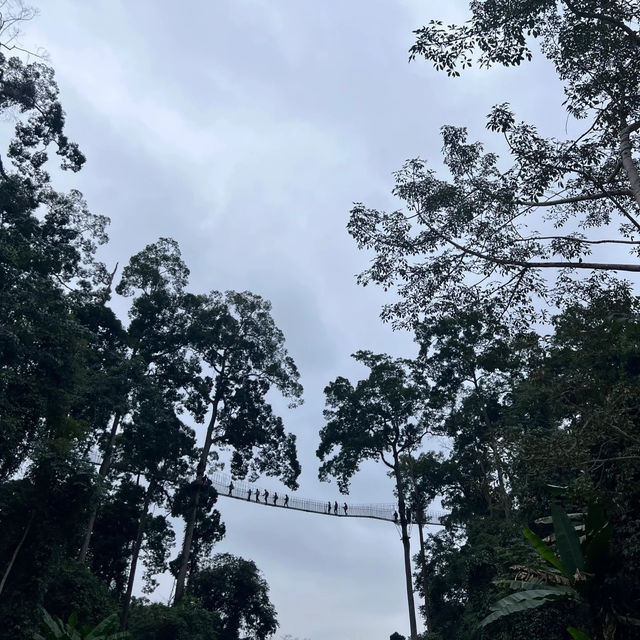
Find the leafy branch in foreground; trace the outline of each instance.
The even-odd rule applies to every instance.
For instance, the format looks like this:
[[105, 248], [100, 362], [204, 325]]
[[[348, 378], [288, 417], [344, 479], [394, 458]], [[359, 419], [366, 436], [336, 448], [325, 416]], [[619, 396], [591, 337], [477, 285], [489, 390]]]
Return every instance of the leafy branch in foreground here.
[[45, 635], [37, 634], [33, 635], [35, 640], [124, 640], [129, 637], [128, 633], [115, 631], [118, 624], [117, 615], [113, 614], [94, 627], [87, 625], [82, 625], [75, 614], [71, 615], [67, 623], [56, 617], [51, 616], [46, 610], [43, 610], [43, 626], [45, 630]]
[[[538, 522], [552, 521], [554, 532], [550, 539], [554, 541], [555, 549], [526, 526], [523, 533], [538, 555], [550, 566], [546, 568], [536, 568], [520, 566], [511, 567], [516, 571], [515, 579], [509, 582], [510, 587], [517, 590], [492, 605], [490, 614], [481, 621], [479, 626], [484, 627], [503, 617], [561, 600], [573, 600], [585, 609], [590, 624], [601, 633], [604, 640], [613, 640], [619, 623], [640, 626], [640, 620], [623, 614], [619, 609], [624, 605], [616, 600], [606, 577], [612, 572], [610, 543], [612, 535], [612, 526], [606, 519], [602, 507], [595, 503], [589, 505], [582, 525], [575, 525], [568, 514], [557, 505], [553, 505], [551, 519], [542, 519]], [[588, 640], [589, 636], [585, 632], [569, 626], [567, 630], [575, 640]]]

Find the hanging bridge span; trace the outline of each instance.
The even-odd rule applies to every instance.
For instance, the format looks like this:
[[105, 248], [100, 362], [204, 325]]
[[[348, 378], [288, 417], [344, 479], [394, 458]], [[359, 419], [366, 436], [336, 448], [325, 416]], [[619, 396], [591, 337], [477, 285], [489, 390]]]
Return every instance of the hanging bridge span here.
[[[336, 517], [366, 518], [398, 523], [398, 507], [395, 503], [379, 504], [357, 504], [346, 502], [343, 495], [340, 500], [326, 501], [302, 498], [293, 494], [272, 492], [262, 489], [251, 483], [233, 480], [228, 475], [218, 472], [209, 476], [212, 485], [217, 491], [219, 496], [226, 497], [271, 507], [308, 512]], [[412, 517], [408, 518], [411, 522], [429, 525], [443, 525], [443, 519], [448, 513], [438, 511], [427, 510], [422, 517]]]

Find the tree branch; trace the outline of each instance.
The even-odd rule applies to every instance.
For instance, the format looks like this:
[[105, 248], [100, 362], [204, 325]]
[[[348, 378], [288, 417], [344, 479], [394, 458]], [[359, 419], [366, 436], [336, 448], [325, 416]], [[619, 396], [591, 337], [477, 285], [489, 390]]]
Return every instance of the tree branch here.
[[570, 236], [533, 236], [529, 237], [524, 237], [512, 240], [512, 242], [527, 242], [541, 240], [559, 240], [581, 244], [612, 244], [635, 245], [639, 245], [640, 241], [611, 239], [593, 240], [578, 238]]
[[620, 196], [626, 196], [633, 197], [635, 193], [630, 189], [618, 189], [620, 190], [606, 191], [604, 189], [602, 193], [587, 194], [554, 200], [550, 200], [538, 202], [516, 201], [516, 205], [536, 208], [534, 207], [546, 207], [585, 201], [589, 201]]
[[395, 467], [385, 459], [383, 450], [379, 450], [379, 454], [382, 462], [387, 466], [392, 469], [395, 469]]
[[421, 215], [421, 220], [430, 230], [441, 238], [445, 242], [451, 245], [460, 251], [468, 255], [472, 255], [487, 262], [506, 266], [521, 267], [525, 269], [538, 268], [565, 268], [618, 271], [636, 272], [640, 272], [640, 264], [608, 263], [564, 262], [549, 261], [545, 262], [536, 262], [494, 257], [469, 248], [442, 234], [436, 229]]
[[634, 30], [623, 22], [614, 18], [603, 14], [584, 11], [580, 10], [573, 4], [572, 0], [565, 0], [565, 3], [572, 13], [578, 17], [598, 20], [612, 25], [622, 29], [636, 41], [636, 43], [640, 44], [640, 35]]
[[602, 270], [613, 271], [640, 272], [640, 264], [637, 265], [621, 263], [613, 263], [561, 262], [527, 262], [513, 261], [512, 263], [504, 261], [507, 264], [512, 264], [515, 266], [521, 266], [527, 268], [566, 268], [581, 269]]

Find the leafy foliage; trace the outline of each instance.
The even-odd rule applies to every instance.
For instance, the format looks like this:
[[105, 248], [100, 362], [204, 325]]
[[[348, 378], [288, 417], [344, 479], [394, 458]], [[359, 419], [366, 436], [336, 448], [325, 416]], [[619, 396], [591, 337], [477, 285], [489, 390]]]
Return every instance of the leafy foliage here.
[[[417, 31], [410, 58], [423, 57], [452, 76], [476, 62], [482, 67], [519, 65], [532, 58], [535, 49], [552, 62], [564, 87], [569, 118], [589, 121], [580, 134], [564, 140], [543, 136], [533, 124], [518, 122], [507, 102], [494, 106], [487, 117], [487, 128], [502, 135], [510, 162], [469, 139], [466, 127], [442, 126], [443, 159], [448, 175], [440, 176], [421, 159], [410, 159], [395, 175], [395, 193], [404, 208], [391, 212], [378, 211], [358, 202], [352, 210], [348, 229], [360, 247], [374, 252], [373, 264], [360, 275], [360, 282], [397, 288], [401, 300], [386, 307], [382, 316], [402, 325], [412, 324], [424, 314], [445, 315], [457, 307], [471, 308], [488, 300], [503, 313], [516, 308], [516, 316], [536, 314], [531, 297], [556, 302], [569, 292], [577, 272], [637, 271], [640, 200], [640, 179], [635, 158], [639, 143], [631, 135], [640, 128], [638, 4], [636, 0], [584, 1], [495, 0], [470, 2], [470, 20], [460, 25], [445, 26], [436, 19]], [[611, 262], [602, 248], [608, 246], [625, 255], [621, 262]], [[541, 273], [560, 273], [555, 287]]]
[[218, 615], [210, 612], [205, 609], [195, 600], [185, 596], [178, 606], [172, 607], [158, 603], [146, 604], [142, 602], [134, 602], [130, 615], [129, 630], [131, 640], [218, 640], [218, 630], [220, 623]]
[[[480, 625], [485, 626], [501, 618], [522, 610], [533, 608], [564, 598], [570, 598], [587, 604], [591, 625], [600, 629], [604, 638], [614, 638], [618, 623], [640, 625], [640, 619], [618, 615], [616, 607], [603, 597], [603, 585], [606, 581], [606, 575], [611, 572], [611, 554], [610, 544], [612, 530], [611, 523], [606, 521], [602, 507], [597, 504], [591, 504], [586, 514], [582, 538], [564, 510], [557, 505], [552, 506], [552, 517], [557, 553], [525, 528], [525, 535], [532, 543], [537, 553], [554, 567], [551, 573], [540, 571], [524, 572], [529, 575], [527, 580], [513, 583], [523, 589], [501, 599], [492, 606], [492, 613], [481, 621]], [[589, 638], [584, 631], [569, 626], [568, 632], [575, 638]], [[563, 584], [559, 585], [553, 572], [558, 571], [564, 576]], [[523, 569], [518, 567], [519, 575], [523, 574]]]
[[238, 640], [242, 631], [248, 637], [264, 640], [276, 632], [278, 625], [275, 610], [268, 597], [269, 587], [253, 562], [230, 554], [219, 554], [212, 557], [207, 564], [191, 577], [189, 584], [189, 593], [200, 601], [204, 609], [218, 614], [220, 618], [218, 636], [220, 640]]
[[[282, 478], [293, 488], [300, 472], [294, 436], [286, 432], [283, 419], [275, 415], [266, 395], [275, 388], [297, 405], [302, 392], [298, 371], [270, 314], [270, 303], [249, 292], [202, 295], [187, 291], [189, 271], [176, 240], [161, 237], [131, 257], [119, 277], [96, 259], [97, 249], [107, 241], [108, 218], [92, 214], [80, 191], [57, 192], [52, 181], [53, 149], [63, 170], [79, 171], [86, 161], [76, 144], [68, 139], [53, 70], [47, 64], [21, 59], [19, 48], [5, 42], [33, 12], [19, 3], [4, 3], [0, 39], [0, 113], [15, 122], [14, 136], [0, 157], [0, 566], [0, 615], [3, 621], [2, 637], [33, 637], [40, 625], [40, 607], [47, 607], [45, 637], [93, 638], [124, 637], [107, 631], [115, 618], [125, 627], [138, 564], [143, 563], [145, 591], [152, 594], [158, 585], [156, 576], [169, 571], [176, 536], [170, 514], [181, 515], [195, 526], [186, 553], [173, 558], [173, 565], [186, 563], [193, 574], [201, 569], [226, 530], [215, 505], [217, 494], [205, 483], [208, 461], [218, 455], [215, 448], [232, 449], [231, 470], [239, 476], [266, 474]], [[156, 624], [157, 637], [215, 638], [220, 615], [186, 602], [164, 626]], [[196, 430], [208, 418], [212, 432], [204, 449], [196, 448]], [[128, 296], [128, 321], [118, 317], [113, 296]], [[144, 627], [145, 605], [135, 605], [135, 624]], [[211, 375], [221, 358], [225, 360], [223, 377]], [[261, 638], [276, 630], [265, 626]]]
[[76, 615], [72, 614], [67, 623], [57, 618], [50, 616], [47, 611], [43, 610], [43, 625], [46, 629], [46, 635], [36, 634], [34, 636], [35, 640], [124, 640], [129, 637], [127, 633], [124, 633], [115, 631], [117, 624], [117, 616], [113, 614], [94, 627], [80, 624]]

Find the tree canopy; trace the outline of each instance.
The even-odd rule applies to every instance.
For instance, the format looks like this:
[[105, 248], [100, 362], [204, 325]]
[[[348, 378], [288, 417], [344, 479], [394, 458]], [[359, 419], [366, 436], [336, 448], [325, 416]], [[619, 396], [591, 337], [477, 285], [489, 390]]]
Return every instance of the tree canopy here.
[[[20, 3], [0, 3], [0, 114], [15, 121], [14, 136], [1, 153], [0, 176], [0, 616], [3, 620], [2, 637], [33, 637], [35, 632], [82, 634], [118, 612], [123, 630], [131, 619], [135, 637], [218, 638], [223, 631], [236, 638], [239, 627], [252, 629], [261, 640], [275, 633], [277, 624], [266, 583], [253, 563], [238, 557], [220, 571], [232, 573], [231, 564], [249, 577], [227, 586], [225, 597], [238, 599], [253, 584], [256, 605], [234, 630], [222, 601], [191, 596], [151, 630], [147, 624], [158, 605], [148, 606], [132, 597], [137, 573], [143, 564], [143, 591], [152, 595], [158, 586], [157, 575], [185, 567], [182, 589], [188, 572], [202, 579], [214, 546], [226, 533], [216, 505], [217, 495], [207, 480], [211, 463], [228, 464], [217, 456], [229, 451], [229, 468], [235, 477], [274, 476], [294, 488], [300, 473], [295, 439], [270, 404], [275, 388], [295, 406], [302, 402], [297, 365], [286, 351], [285, 339], [270, 315], [270, 302], [250, 292], [202, 293], [189, 291], [189, 271], [176, 241], [163, 236], [132, 256], [122, 269], [107, 267], [97, 258], [99, 247], [107, 242], [108, 218], [92, 213], [79, 190], [56, 191], [52, 155], [57, 155], [61, 169], [77, 173], [86, 162], [83, 153], [66, 135], [66, 120], [52, 68], [9, 43], [20, 23], [34, 14]], [[183, 517], [192, 530], [181, 554], [174, 555], [176, 517]], [[205, 445], [197, 446], [197, 432], [206, 420]], [[117, 304], [129, 308], [128, 319], [117, 316]]]
[[[410, 58], [423, 58], [454, 76], [470, 66], [521, 65], [537, 54], [551, 61], [565, 90], [565, 108], [576, 134], [561, 140], [541, 134], [534, 123], [519, 122], [506, 101], [492, 107], [485, 123], [488, 129], [501, 135], [506, 158], [470, 140], [466, 127], [442, 126], [443, 159], [448, 175], [440, 175], [422, 159], [410, 159], [395, 175], [395, 192], [403, 208], [388, 213], [356, 204], [351, 212], [349, 231], [360, 247], [374, 251], [373, 264], [359, 276], [362, 283], [371, 282], [398, 289], [401, 300], [386, 307], [383, 316], [400, 324], [412, 323], [423, 314], [442, 314], [461, 304], [472, 308], [478, 297], [488, 299], [505, 312], [512, 307], [534, 314], [531, 297], [553, 302], [568, 291], [564, 284], [582, 274], [640, 272], [637, 262], [640, 224], [640, 177], [635, 158], [639, 147], [635, 133], [640, 127], [640, 37], [637, 1], [585, 2], [531, 0], [470, 2], [470, 19], [463, 24], [445, 26], [436, 19], [417, 31]], [[607, 247], [613, 248], [622, 261], [611, 261]], [[556, 287], [544, 272], [557, 274]]]
[[[504, 96], [489, 111], [485, 122], [497, 149], [479, 143], [464, 126], [442, 126], [444, 172], [415, 157], [396, 171], [394, 192], [402, 207], [390, 213], [355, 204], [347, 228], [359, 246], [374, 255], [359, 281], [396, 289], [382, 317], [412, 331], [417, 352], [410, 358], [360, 349], [352, 358], [367, 371], [359, 381], [337, 376], [324, 390], [326, 402], [317, 451], [320, 480], [335, 479], [342, 494], [364, 464], [380, 461], [391, 481], [403, 551], [411, 639], [418, 639], [414, 592], [424, 598], [425, 640], [516, 639], [637, 640], [640, 617], [640, 297], [619, 275], [640, 272], [640, 5], [638, 0], [471, 0], [467, 22], [447, 26], [435, 19], [416, 31], [409, 57], [456, 77], [471, 65], [523, 67], [536, 56], [550, 61], [565, 92], [566, 136], [550, 137], [535, 123], [520, 122]], [[32, 13], [19, 2], [0, 4], [0, 115], [12, 118], [13, 135], [0, 154], [0, 638], [115, 636], [116, 625], [133, 639], [266, 640], [280, 627], [265, 578], [252, 560], [213, 552], [227, 532], [210, 473], [226, 467], [235, 481], [271, 477], [295, 491], [301, 471], [295, 435], [286, 429], [284, 403], [293, 409], [303, 401], [300, 373], [266, 299], [251, 291], [193, 291], [188, 264], [174, 238], [160, 237], [117, 265], [102, 264], [100, 249], [107, 241], [108, 218], [93, 214], [80, 191], [58, 189], [58, 169], [75, 173], [86, 165], [81, 149], [69, 137], [53, 69], [7, 40]], [[447, 510], [440, 530], [423, 535], [424, 515], [433, 500]], [[163, 575], [176, 580], [171, 604], [151, 603]], [[410, 526], [418, 526], [420, 549], [412, 567]]]

